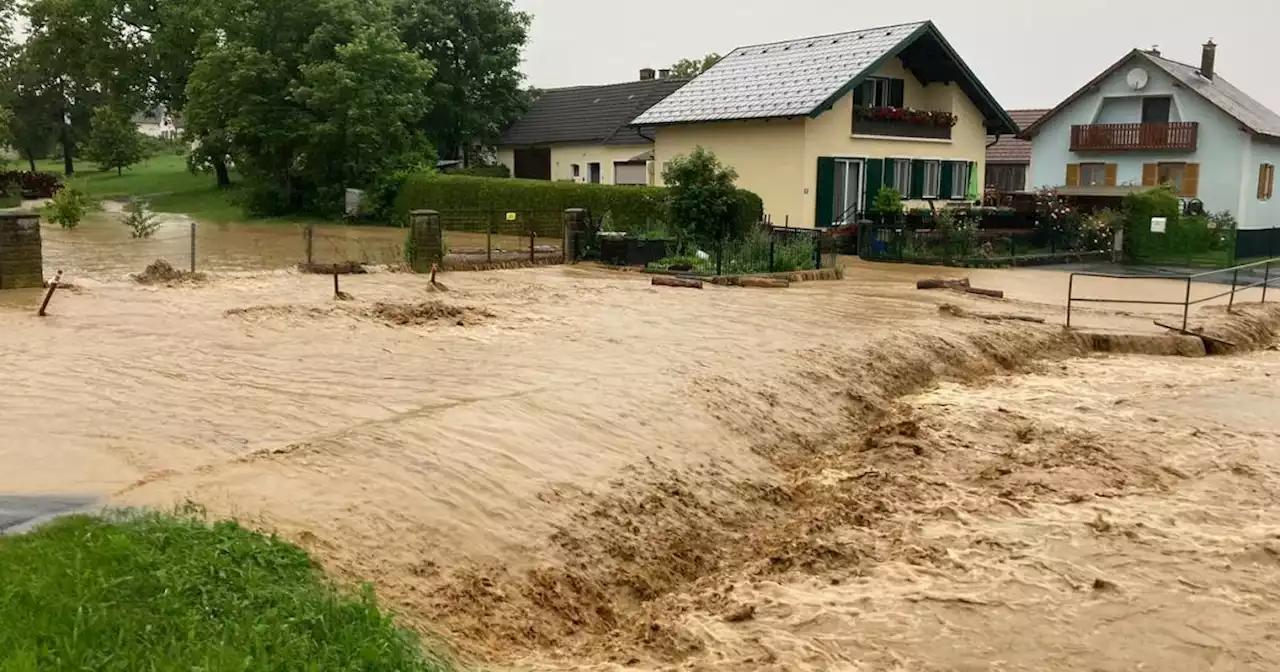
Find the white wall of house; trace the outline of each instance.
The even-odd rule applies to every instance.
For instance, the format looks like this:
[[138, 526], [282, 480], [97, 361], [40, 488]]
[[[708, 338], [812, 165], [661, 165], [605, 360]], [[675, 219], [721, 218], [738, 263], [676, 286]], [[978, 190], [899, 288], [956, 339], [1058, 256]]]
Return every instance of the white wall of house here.
[[1243, 170], [1245, 178], [1242, 182], [1241, 199], [1243, 215], [1237, 214], [1241, 229], [1263, 229], [1280, 228], [1280, 197], [1274, 197], [1262, 201], [1258, 197], [1258, 180], [1260, 167], [1265, 163], [1280, 167], [1280, 141], [1263, 141], [1256, 138], [1251, 144], [1250, 150], [1243, 158]]
[[[1230, 210], [1245, 225], [1240, 194], [1252, 181], [1241, 158], [1250, 153], [1252, 141], [1250, 134], [1242, 130], [1238, 122], [1194, 92], [1174, 84], [1174, 79], [1136, 54], [1093, 91], [1087, 93], [1047, 120], [1034, 137], [1031, 184], [1033, 188], [1064, 185], [1067, 164], [1095, 162], [1117, 164], [1117, 184], [1141, 184], [1143, 164], [1163, 162], [1200, 163], [1199, 197], [1211, 211]], [[1136, 152], [1126, 151], [1075, 153], [1069, 149], [1072, 125], [1103, 123], [1140, 123], [1143, 96], [1169, 96], [1173, 101], [1171, 120], [1199, 122], [1198, 146], [1195, 151]], [[1144, 90], [1135, 91], [1127, 84], [1127, 75], [1133, 67], [1142, 67], [1150, 76]]]
[[[551, 145], [551, 175], [553, 181], [573, 181], [585, 184], [590, 181], [591, 163], [597, 163], [600, 167], [601, 184], [619, 184], [619, 172], [623, 178], [621, 183], [636, 184], [639, 174], [638, 166], [618, 166], [654, 149], [652, 144], [626, 145], [575, 145]], [[497, 162], [508, 167], [514, 175], [514, 150], [510, 148], [500, 148], [497, 153]], [[652, 184], [653, 165], [647, 163], [644, 167], [645, 182], [639, 184]], [[574, 165], [579, 169], [574, 175]]]

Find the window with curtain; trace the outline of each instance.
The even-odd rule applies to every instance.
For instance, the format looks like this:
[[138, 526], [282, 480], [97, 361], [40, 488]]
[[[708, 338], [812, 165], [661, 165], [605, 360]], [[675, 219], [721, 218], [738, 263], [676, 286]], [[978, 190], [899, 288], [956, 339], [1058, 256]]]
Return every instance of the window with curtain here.
[[926, 161], [924, 164], [924, 169], [923, 198], [938, 198], [940, 193], [941, 181], [941, 161]]

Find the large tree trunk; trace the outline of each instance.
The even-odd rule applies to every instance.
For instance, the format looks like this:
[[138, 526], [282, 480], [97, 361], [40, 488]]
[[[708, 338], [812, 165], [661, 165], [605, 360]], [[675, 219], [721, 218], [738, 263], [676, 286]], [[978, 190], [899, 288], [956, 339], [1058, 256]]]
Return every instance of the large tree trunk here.
[[212, 159], [212, 163], [214, 167], [216, 178], [216, 183], [219, 188], [225, 188], [231, 185], [228, 168], [223, 157], [218, 156]]
[[34, 153], [27, 150], [26, 157], [29, 163], [31, 173], [37, 172], [37, 168], [36, 163], [34, 157]]
[[61, 136], [61, 143], [63, 148], [64, 162], [64, 174], [69, 177], [74, 175], [74, 161], [73, 157], [74, 151], [74, 144], [71, 135], [70, 129], [64, 126]]

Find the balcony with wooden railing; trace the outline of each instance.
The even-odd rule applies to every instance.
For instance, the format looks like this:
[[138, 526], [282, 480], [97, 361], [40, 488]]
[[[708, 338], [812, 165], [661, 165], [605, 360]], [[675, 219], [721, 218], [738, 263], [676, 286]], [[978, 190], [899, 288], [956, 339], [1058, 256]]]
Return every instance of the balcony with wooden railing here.
[[1071, 128], [1071, 152], [1140, 151], [1179, 150], [1195, 151], [1198, 143], [1198, 122], [1174, 122], [1170, 123], [1141, 123], [1076, 125]]

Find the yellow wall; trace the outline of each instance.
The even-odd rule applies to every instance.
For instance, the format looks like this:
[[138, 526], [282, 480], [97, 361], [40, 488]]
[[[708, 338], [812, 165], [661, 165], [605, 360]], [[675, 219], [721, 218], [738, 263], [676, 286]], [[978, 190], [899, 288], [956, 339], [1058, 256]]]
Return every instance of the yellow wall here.
[[[574, 180], [572, 173], [572, 164], [580, 165], [580, 176], [576, 181], [586, 183], [589, 177], [588, 164], [595, 162], [601, 163], [601, 184], [614, 184], [614, 162], [626, 162], [637, 156], [653, 149], [653, 145], [624, 145], [612, 146], [590, 145], [551, 145], [552, 180], [563, 181]], [[514, 149], [500, 148], [497, 154], [498, 163], [506, 166], [514, 173]]]
[[[676, 156], [688, 153], [699, 145], [710, 150], [739, 173], [738, 186], [756, 192], [764, 200], [765, 210], [778, 226], [789, 220], [792, 226], [814, 226], [818, 157], [877, 158], [907, 158], [972, 161], [978, 175], [984, 175], [986, 135], [982, 115], [957, 84], [932, 84], [925, 87], [895, 59], [875, 74], [904, 80], [904, 102], [907, 107], [951, 112], [960, 117], [950, 140], [911, 139], [855, 136], [852, 131], [853, 96], [851, 92], [816, 118], [803, 117], [787, 120], [721, 122], [660, 127], [656, 132], [656, 172], [660, 175], [662, 166]], [[923, 202], [908, 202], [908, 206], [924, 206]]]
[[789, 213], [792, 226], [807, 225], [794, 221], [803, 210], [805, 127], [804, 119], [760, 121], [736, 121], [702, 124], [672, 125], [658, 128], [655, 133], [655, 161], [656, 183], [660, 185], [663, 166], [677, 156], [687, 155], [699, 146], [714, 152], [721, 162], [733, 167], [739, 175], [737, 186], [759, 194], [776, 225], [783, 226]]
[[[804, 184], [808, 186], [801, 219], [805, 226], [813, 226], [815, 219], [815, 196], [817, 176], [817, 161], [819, 157], [874, 158], [905, 158], [972, 161], [979, 176], [985, 171], [986, 133], [982, 114], [957, 84], [931, 84], [925, 87], [895, 58], [875, 75], [904, 79], [904, 104], [910, 108], [950, 112], [957, 115], [958, 121], [949, 140], [893, 138], [858, 136], [852, 125], [853, 94], [848, 94], [827, 111], [807, 123], [804, 168]], [[907, 201], [907, 207], [927, 207], [924, 201]], [[875, 194], [866, 194], [866, 201], [874, 200]]]

